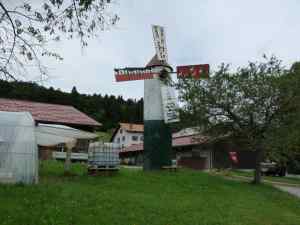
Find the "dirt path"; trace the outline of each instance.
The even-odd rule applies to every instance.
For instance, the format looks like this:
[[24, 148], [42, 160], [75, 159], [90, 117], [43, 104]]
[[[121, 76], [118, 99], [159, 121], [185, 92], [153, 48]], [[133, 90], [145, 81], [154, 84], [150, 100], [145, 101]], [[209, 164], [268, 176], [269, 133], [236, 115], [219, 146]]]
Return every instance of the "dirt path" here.
[[[263, 183], [271, 184], [274, 187], [286, 192], [290, 193], [290, 194], [295, 196], [299, 198], [300, 198], [300, 185], [298, 184], [285, 183], [279, 182], [275, 182], [267, 180], [263, 180]], [[227, 179], [236, 180], [244, 182], [249, 182], [253, 179], [252, 178], [244, 176], [222, 176]]]
[[281, 185], [272, 185], [275, 187], [281, 190], [289, 193], [300, 198], [300, 187], [283, 186]]

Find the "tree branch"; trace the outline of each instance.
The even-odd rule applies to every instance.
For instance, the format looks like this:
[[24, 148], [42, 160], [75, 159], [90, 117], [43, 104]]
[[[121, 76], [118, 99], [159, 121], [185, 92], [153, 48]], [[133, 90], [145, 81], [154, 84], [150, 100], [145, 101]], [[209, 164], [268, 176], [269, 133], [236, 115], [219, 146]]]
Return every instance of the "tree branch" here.
[[9, 10], [6, 12], [10, 13], [17, 14], [17, 15], [22, 16], [28, 19], [29, 20], [38, 21], [36, 22], [40, 22], [42, 21], [36, 18], [34, 18], [30, 16], [24, 14], [18, 11], [13, 10]]
[[77, 10], [76, 4], [74, 0], [72, 0], [73, 2], [73, 4], [74, 8], [77, 21], [79, 29], [80, 38], [82, 43], [83, 43], [83, 33], [81, 25], [79, 18], [79, 16]]
[[13, 31], [14, 36], [13, 39], [13, 44], [11, 49], [10, 54], [8, 58], [5, 66], [4, 67], [5, 69], [8, 64], [12, 56], [15, 46], [16, 42], [16, 38], [17, 34], [16, 33], [15, 26], [9, 14], [9, 13], [2, 3], [3, 2], [0, 2], [0, 6], [3, 10], [5, 14], [8, 18], [11, 24]]

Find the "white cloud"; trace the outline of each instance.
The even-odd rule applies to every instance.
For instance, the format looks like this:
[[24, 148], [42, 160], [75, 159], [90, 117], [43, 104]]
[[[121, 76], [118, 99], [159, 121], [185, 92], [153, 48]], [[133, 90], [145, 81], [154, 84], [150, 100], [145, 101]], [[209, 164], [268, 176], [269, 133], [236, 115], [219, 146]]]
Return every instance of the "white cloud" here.
[[99, 40], [93, 40], [83, 54], [77, 41], [60, 42], [53, 47], [61, 53], [65, 60], [60, 63], [51, 63], [51, 74], [55, 77], [45, 84], [68, 91], [75, 85], [81, 93], [96, 93], [122, 95], [127, 98], [143, 97], [143, 81], [118, 83], [114, 82], [113, 69], [117, 67], [134, 66], [144, 66], [154, 54], [154, 48], [152, 40], [151, 24], [160, 24], [166, 27], [169, 58], [171, 65], [187, 64], [210, 63], [214, 69], [222, 62], [229, 63], [236, 67], [244, 64], [251, 60], [260, 60], [263, 53], [274, 54], [283, 60], [286, 65], [300, 59], [299, 53], [300, 49], [299, 41], [300, 31], [300, 15], [298, 11], [300, 2], [296, 0], [254, 0], [250, 1], [228, 0], [191, 0], [187, 1], [177, 0], [154, 0], [150, 1], [142, 0], [120, 1], [115, 7], [122, 19], [116, 28], [99, 35]]

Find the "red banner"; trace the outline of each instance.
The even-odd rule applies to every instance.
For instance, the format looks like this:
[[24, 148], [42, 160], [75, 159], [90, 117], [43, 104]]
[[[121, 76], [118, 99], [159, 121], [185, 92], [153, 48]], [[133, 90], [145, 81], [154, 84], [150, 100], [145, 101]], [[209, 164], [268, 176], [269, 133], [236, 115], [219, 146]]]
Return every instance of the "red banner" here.
[[153, 72], [151, 69], [149, 69], [142, 67], [127, 67], [125, 68], [115, 69], [115, 77], [117, 82], [126, 81], [138, 80], [153, 79], [155, 74], [156, 75], [158, 76], [158, 74]]
[[118, 82], [127, 81], [138, 80], [153, 79], [153, 78], [155, 74], [153, 73], [143, 73], [141, 74], [125, 74], [127, 75], [121, 74], [115, 74], [116, 81]]
[[230, 158], [233, 163], [237, 164], [238, 162], [237, 152], [229, 152], [229, 154]]
[[190, 76], [196, 79], [204, 78], [208, 78], [209, 76], [209, 64], [198, 64], [200, 65], [196, 65], [178, 66], [177, 69], [177, 77], [185, 77]]

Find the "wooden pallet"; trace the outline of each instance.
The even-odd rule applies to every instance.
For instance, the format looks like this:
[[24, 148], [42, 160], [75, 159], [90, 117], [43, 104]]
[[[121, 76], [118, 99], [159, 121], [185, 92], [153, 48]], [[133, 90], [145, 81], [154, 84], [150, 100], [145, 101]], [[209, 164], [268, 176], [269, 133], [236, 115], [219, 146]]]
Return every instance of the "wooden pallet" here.
[[112, 175], [118, 171], [119, 171], [119, 167], [89, 167], [88, 170], [88, 174], [94, 176], [100, 175], [104, 175], [108, 176]]
[[171, 166], [163, 166], [162, 169], [165, 170], [175, 172], [179, 169], [179, 167], [175, 165]]

